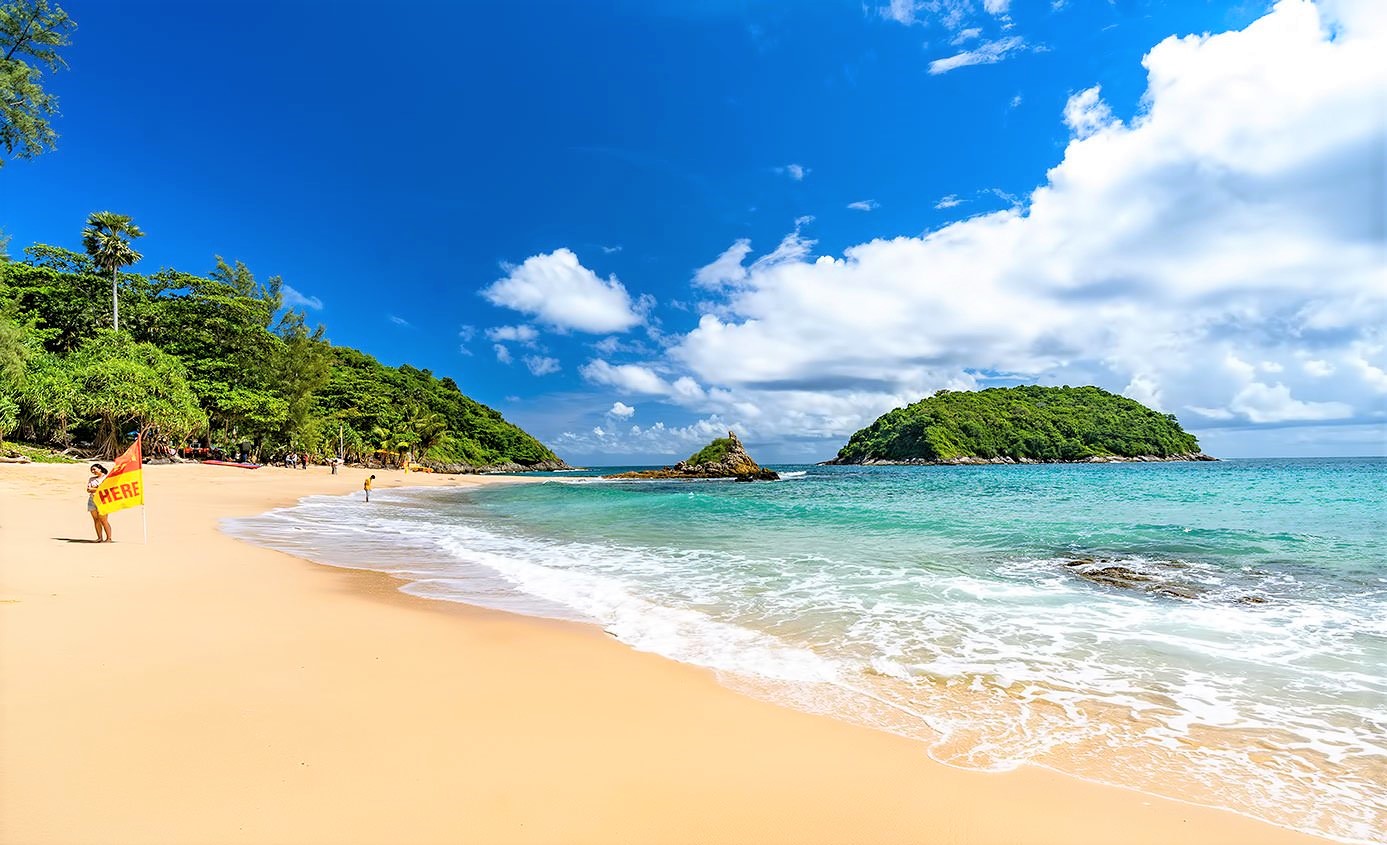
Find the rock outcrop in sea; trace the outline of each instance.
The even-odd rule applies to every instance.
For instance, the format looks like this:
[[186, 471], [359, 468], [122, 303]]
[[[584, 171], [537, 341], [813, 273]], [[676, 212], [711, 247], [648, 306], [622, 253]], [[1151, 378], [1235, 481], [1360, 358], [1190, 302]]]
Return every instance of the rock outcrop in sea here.
[[672, 467], [604, 476], [610, 479], [712, 479], [731, 478], [737, 481], [779, 480], [778, 473], [762, 467], [751, 458], [734, 432], [729, 431], [727, 438], [716, 439], [685, 461], [681, 461]]

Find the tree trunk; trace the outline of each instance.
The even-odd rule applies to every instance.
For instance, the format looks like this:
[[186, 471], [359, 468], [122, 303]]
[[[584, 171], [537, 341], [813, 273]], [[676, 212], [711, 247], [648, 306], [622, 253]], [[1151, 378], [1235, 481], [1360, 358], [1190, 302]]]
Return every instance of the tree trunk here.
[[117, 280], [118, 268], [113, 267], [112, 274], [113, 315], [113, 328], [118, 331], [119, 327], [118, 292], [117, 287]]

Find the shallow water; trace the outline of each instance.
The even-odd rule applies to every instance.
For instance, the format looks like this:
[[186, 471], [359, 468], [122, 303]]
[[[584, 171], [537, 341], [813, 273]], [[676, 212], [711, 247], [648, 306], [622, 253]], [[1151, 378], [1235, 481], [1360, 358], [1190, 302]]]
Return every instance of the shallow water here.
[[227, 522], [239, 536], [324, 562], [391, 572], [415, 595], [595, 622], [634, 647], [717, 670], [726, 683], [745, 692], [917, 738], [943, 763], [1003, 770], [1029, 762], [1353, 841], [1387, 842], [1387, 461], [1376, 458], [1203, 463], [965, 467], [789, 467], [782, 483], [608, 482], [566, 474], [544, 483], [465, 490], [380, 491], [372, 504], [319, 496], [264, 516]]

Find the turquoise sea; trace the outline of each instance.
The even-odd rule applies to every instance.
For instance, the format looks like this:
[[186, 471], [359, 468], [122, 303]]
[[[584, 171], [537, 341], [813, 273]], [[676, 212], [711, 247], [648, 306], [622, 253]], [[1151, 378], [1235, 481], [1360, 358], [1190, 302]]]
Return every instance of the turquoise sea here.
[[238, 536], [322, 562], [391, 572], [414, 595], [596, 623], [630, 646], [715, 670], [724, 683], [746, 693], [913, 737], [932, 758], [960, 767], [999, 770], [1030, 764], [1244, 814], [1347, 841], [1387, 842], [1387, 459], [1315, 459], [1201, 463], [945, 467], [783, 467], [780, 483], [608, 482], [577, 472], [488, 489], [379, 491], [370, 506], [356, 498], [310, 497], [294, 507], [226, 524]]

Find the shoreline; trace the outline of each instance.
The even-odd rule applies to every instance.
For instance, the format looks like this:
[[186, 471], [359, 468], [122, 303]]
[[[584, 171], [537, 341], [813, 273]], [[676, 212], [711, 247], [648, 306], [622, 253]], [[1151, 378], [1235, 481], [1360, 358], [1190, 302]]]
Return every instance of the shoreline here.
[[1219, 462], [1223, 460], [1201, 452], [1171, 456], [1146, 455], [1128, 456], [1110, 455], [1096, 456], [1079, 460], [1056, 460], [1002, 457], [986, 458], [971, 456], [940, 460], [917, 458], [895, 460], [870, 458], [859, 460], [840, 460], [836, 458], [821, 462], [816, 466], [970, 466], [993, 465], [1070, 465], [1128, 463], [1148, 463]]
[[[127, 510], [112, 517], [121, 540], [108, 547], [76, 542], [92, 530], [79, 501], [83, 464], [0, 467], [0, 682], [0, 842], [937, 842], [1300, 842], [1329, 842], [1235, 814], [1093, 783], [1037, 767], [999, 774], [960, 770], [929, 759], [919, 742], [746, 697], [718, 684], [712, 672], [628, 648], [589, 624], [543, 619], [407, 595], [390, 574], [322, 565], [237, 540], [217, 530], [217, 520], [291, 505], [304, 495], [358, 490], [361, 472], [331, 476], [325, 469], [242, 472], [224, 468], [148, 467], [150, 545], [123, 540], [138, 533], [139, 515]], [[526, 482], [515, 477], [414, 477], [382, 472], [376, 489]]]

